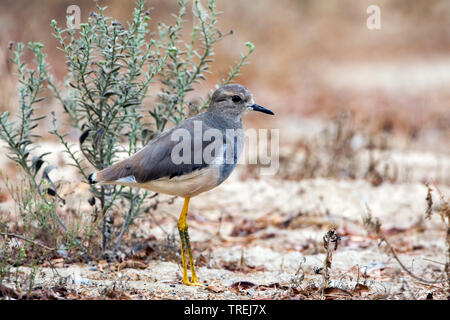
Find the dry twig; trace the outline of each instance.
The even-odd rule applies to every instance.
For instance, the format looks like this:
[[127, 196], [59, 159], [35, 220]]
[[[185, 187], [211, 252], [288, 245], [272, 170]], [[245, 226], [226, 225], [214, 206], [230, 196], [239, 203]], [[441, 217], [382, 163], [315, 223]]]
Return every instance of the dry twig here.
[[397, 255], [393, 246], [389, 242], [384, 235], [381, 230], [381, 224], [378, 218], [373, 218], [372, 213], [370, 209], [366, 203], [367, 215], [363, 219], [364, 227], [365, 225], [366, 230], [375, 235], [379, 240], [380, 244], [384, 242], [387, 246], [391, 254], [398, 263], [403, 270], [414, 279], [420, 282], [429, 284], [433, 284], [445, 282], [450, 281], [450, 279], [446, 279], [434, 280], [430, 280], [422, 278], [416, 275], [405, 266], [402, 262]]
[[25, 241], [39, 246], [45, 249], [52, 251], [56, 251], [58, 249], [54, 248], [51, 248], [45, 245], [39, 243], [30, 239], [24, 237], [20, 235], [12, 233], [0, 232], [0, 235], [17, 238]]
[[328, 285], [329, 278], [330, 278], [328, 269], [331, 268], [332, 260], [333, 256], [332, 255], [332, 251], [330, 247], [330, 243], [334, 243], [334, 250], [337, 250], [338, 245], [338, 241], [340, 238], [336, 231], [334, 227], [331, 228], [331, 229], [327, 231], [323, 238], [323, 244], [326, 251], [326, 254], [325, 259], [323, 265], [322, 274], [323, 278], [322, 295], [323, 297], [324, 293], [324, 292]]

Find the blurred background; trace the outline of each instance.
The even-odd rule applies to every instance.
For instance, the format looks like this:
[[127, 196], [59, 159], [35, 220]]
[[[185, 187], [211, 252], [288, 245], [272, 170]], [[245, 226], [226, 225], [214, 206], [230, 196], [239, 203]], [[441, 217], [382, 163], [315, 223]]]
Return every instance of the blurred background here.
[[[298, 284], [279, 285], [280, 278], [293, 279], [305, 273], [307, 279], [323, 280], [316, 267], [324, 262], [323, 234], [332, 226], [336, 226], [342, 241], [333, 263], [333, 276], [344, 282], [364, 276], [364, 288], [354, 282], [347, 288], [359, 288], [373, 298], [434, 298], [448, 299], [448, 287], [445, 283], [428, 286], [401, 276], [396, 261], [380, 250], [380, 242], [364, 230], [363, 217], [372, 212], [383, 224], [383, 230], [401, 254], [405, 266], [428, 279], [440, 279], [449, 251], [448, 196], [450, 192], [450, 0], [217, 0], [217, 10], [221, 11], [218, 28], [223, 35], [233, 31], [216, 45], [212, 73], [189, 94], [188, 100], [206, 96], [248, 49], [245, 44], [248, 40], [255, 45], [255, 50], [235, 80], [251, 89], [257, 103], [274, 111], [277, 115], [249, 114], [244, 122], [246, 128], [279, 128], [279, 170], [272, 176], [262, 176], [256, 165], [239, 165], [228, 180], [215, 190], [196, 197], [190, 207], [189, 224], [202, 279], [213, 281], [235, 278], [260, 283], [259, 271], [273, 288], [296, 288]], [[65, 27], [67, 6], [78, 5], [81, 10], [81, 22], [85, 22], [95, 7], [94, 0], [0, 0], [0, 112], [18, 110], [18, 78], [11, 62], [10, 43], [37, 41], [43, 43], [53, 75], [61, 82], [66, 74], [65, 58], [52, 34], [51, 20], [55, 19], [60, 27]], [[152, 265], [142, 272], [142, 278], [163, 293], [162, 298], [176, 298], [170, 281], [159, 286], [160, 279], [174, 279], [180, 267], [176, 223], [183, 200], [162, 196], [147, 198], [145, 213], [137, 218], [124, 238], [122, 247], [127, 256]], [[61, 105], [49, 98], [40, 104], [40, 112], [48, 116], [39, 127], [44, 138], [37, 140], [42, 150], [53, 152], [44, 159], [57, 167], [50, 176], [61, 188], [60, 194], [67, 202], [57, 210], [69, 226], [82, 220], [93, 243], [99, 245], [99, 233], [95, 233], [98, 205], [91, 204], [89, 188], [57, 142], [48, 133], [52, 126], [50, 111], [57, 110], [59, 124], [63, 124]], [[159, 21], [173, 25], [178, 8], [177, 0], [147, 0], [151, 30], [156, 32]], [[98, 0], [100, 6], [109, 6], [105, 14], [123, 23], [131, 19], [136, 0]], [[0, 187], [0, 219], [11, 225], [18, 221], [17, 207], [2, 183]], [[16, 165], [6, 157], [5, 144], [0, 142], [0, 168], [12, 186], [20, 186], [20, 176]], [[367, 26], [368, 7], [376, 4], [380, 9], [381, 29], [370, 30]], [[112, 213], [116, 230], [123, 224], [126, 205], [122, 200]], [[78, 150], [80, 133], [66, 126], [74, 150]], [[241, 298], [260, 297], [256, 286], [235, 296]], [[145, 109], [152, 108], [159, 84], [155, 82]], [[185, 36], [189, 37], [192, 26], [192, 12], [186, 14]], [[316, 290], [309, 288], [297, 295], [315, 298]], [[218, 297], [229, 299], [228, 291], [223, 296], [194, 296], [206, 299]], [[287, 291], [271, 298], [292, 298]], [[44, 239], [45, 230], [38, 227], [39, 239]], [[32, 58], [28, 49], [23, 56], [28, 62]], [[104, 261], [98, 268], [102, 273], [108, 264]], [[144, 297], [153, 297], [153, 291], [144, 292]], [[427, 181], [433, 186], [433, 191], [424, 185]], [[61, 258], [52, 261], [62, 266]], [[368, 283], [380, 280], [377, 286]], [[110, 279], [120, 279], [116, 273]], [[67, 267], [67, 273], [76, 274]]]

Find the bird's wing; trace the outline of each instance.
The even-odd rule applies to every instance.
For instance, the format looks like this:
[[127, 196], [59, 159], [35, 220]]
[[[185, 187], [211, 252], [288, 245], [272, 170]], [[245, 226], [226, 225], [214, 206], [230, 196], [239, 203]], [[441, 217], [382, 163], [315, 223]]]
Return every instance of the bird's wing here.
[[[129, 158], [119, 162], [110, 167], [96, 173], [95, 182], [108, 183], [108, 182], [125, 183], [143, 183], [166, 177], [171, 178], [187, 174], [206, 167], [210, 164], [203, 157], [203, 150], [215, 140], [203, 141], [202, 136], [194, 135], [194, 121], [202, 121], [202, 132], [211, 127], [200, 117], [195, 117], [186, 120], [177, 126], [164, 132], [134, 155]], [[191, 139], [190, 154], [190, 162], [175, 164], [172, 158], [172, 152], [174, 148], [181, 140], [175, 142], [172, 138], [172, 135], [176, 129], [183, 129], [190, 134]], [[200, 161], [195, 162], [194, 155], [199, 152], [202, 155]], [[200, 139], [202, 143], [194, 143], [194, 139]]]

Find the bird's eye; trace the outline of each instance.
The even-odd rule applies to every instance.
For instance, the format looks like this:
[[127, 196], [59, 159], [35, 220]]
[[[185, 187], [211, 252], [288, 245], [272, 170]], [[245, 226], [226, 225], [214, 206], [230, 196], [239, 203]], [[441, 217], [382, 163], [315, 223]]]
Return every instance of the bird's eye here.
[[240, 102], [242, 101], [241, 97], [237, 95], [233, 95], [232, 97], [232, 101], [236, 103]]

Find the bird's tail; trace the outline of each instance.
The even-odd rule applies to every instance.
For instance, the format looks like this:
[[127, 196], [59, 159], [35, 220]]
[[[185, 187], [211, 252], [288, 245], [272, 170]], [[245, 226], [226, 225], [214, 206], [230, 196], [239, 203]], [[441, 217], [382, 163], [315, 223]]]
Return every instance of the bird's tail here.
[[[88, 180], [90, 184], [121, 184], [121, 182], [130, 182], [134, 179], [132, 169], [133, 168], [128, 159], [126, 159], [115, 164], [107, 168], [97, 172], [95, 172], [89, 175]], [[133, 179], [129, 178], [133, 176]]]

